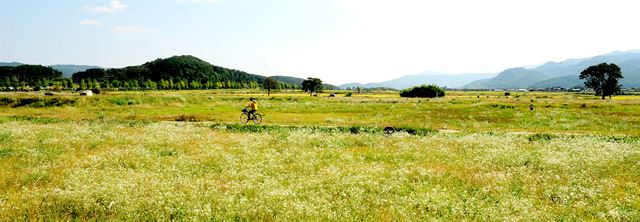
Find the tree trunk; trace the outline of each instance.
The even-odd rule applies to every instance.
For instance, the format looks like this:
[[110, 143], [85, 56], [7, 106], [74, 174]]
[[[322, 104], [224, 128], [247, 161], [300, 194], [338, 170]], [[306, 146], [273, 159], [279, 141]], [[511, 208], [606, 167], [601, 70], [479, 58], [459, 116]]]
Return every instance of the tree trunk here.
[[268, 88], [268, 96], [270, 96], [270, 88]]

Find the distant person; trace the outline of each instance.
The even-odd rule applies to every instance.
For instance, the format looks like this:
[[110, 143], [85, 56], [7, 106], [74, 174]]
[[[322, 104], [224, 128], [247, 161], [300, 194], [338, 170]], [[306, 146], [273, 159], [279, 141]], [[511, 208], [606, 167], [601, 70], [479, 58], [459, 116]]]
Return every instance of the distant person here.
[[249, 116], [249, 120], [251, 120], [254, 113], [257, 112], [258, 109], [258, 105], [254, 98], [250, 98], [250, 102], [248, 106], [245, 108], [250, 108], [249, 112], [248, 110]]

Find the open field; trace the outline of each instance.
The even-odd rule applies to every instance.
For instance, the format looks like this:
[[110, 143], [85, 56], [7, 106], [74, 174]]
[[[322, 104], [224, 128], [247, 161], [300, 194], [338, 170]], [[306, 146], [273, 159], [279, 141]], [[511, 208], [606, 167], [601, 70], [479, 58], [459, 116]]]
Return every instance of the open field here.
[[[307, 94], [275, 94], [270, 97], [253, 91], [221, 91], [179, 91], [119, 92], [82, 98], [69, 94], [50, 97], [19, 93], [0, 93], [0, 220], [86, 220], [90, 219], [139, 220], [419, 220], [609, 220], [633, 221], [640, 219], [640, 96], [621, 96], [603, 102], [590, 95], [560, 93], [513, 93], [507, 99], [502, 92], [448, 92], [447, 97], [438, 99], [406, 99], [387, 93], [354, 95], [350, 97], [311, 97]], [[250, 97], [256, 97], [265, 116], [265, 127], [237, 126], [239, 111]], [[429, 133], [416, 135], [404, 132], [386, 135], [379, 130], [384, 126], [421, 130]], [[444, 129], [460, 131], [456, 133], [435, 131]], [[528, 111], [532, 100], [536, 110]]]
[[[326, 93], [317, 98], [300, 93], [296, 94], [275, 94], [269, 97], [262, 93], [258, 94], [254, 91], [237, 91], [159, 91], [137, 92], [111, 92], [107, 95], [80, 98], [75, 94], [66, 94], [53, 98], [41, 95], [0, 93], [0, 99], [40, 98], [45, 101], [32, 103], [16, 108], [0, 103], [0, 118], [42, 118], [58, 120], [117, 120], [172, 121], [186, 117], [196, 120], [217, 123], [238, 123], [239, 110], [248, 103], [248, 97], [257, 97], [267, 124], [307, 126], [349, 126], [358, 125], [382, 127], [391, 126], [457, 130], [468, 132], [531, 132], [599, 135], [627, 135], [640, 136], [640, 96], [618, 96], [611, 100], [602, 101], [592, 95], [559, 93], [513, 93], [508, 98], [501, 92], [449, 92], [446, 98], [431, 99], [401, 98], [395, 93], [364, 94], [347, 97], [339, 93], [336, 98], [328, 98]], [[67, 106], [41, 108], [46, 100], [70, 100], [75, 105]], [[532, 102], [535, 108], [533, 112], [529, 111], [529, 106]]]

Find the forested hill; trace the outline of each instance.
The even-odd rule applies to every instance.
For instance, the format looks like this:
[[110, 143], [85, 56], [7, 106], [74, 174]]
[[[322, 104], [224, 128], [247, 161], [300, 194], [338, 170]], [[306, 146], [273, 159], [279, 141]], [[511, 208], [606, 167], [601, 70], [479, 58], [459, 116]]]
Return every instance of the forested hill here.
[[[95, 67], [73, 73], [70, 79], [64, 77], [61, 72], [52, 68], [39, 65], [25, 65], [4, 63], [8, 65], [19, 65], [14, 67], [0, 66], [0, 90], [5, 90], [9, 87], [24, 89], [39, 87], [40, 88], [72, 89], [114, 88], [134, 90], [139, 89], [213, 89], [224, 88], [228, 89], [241, 88], [260, 88], [267, 77], [248, 73], [243, 71], [216, 66], [190, 55], [183, 55], [162, 59], [160, 58], [140, 65], [106, 69]], [[277, 76], [275, 78], [279, 83], [277, 88], [286, 89], [299, 89], [303, 80], [295, 77]], [[334, 89], [333, 85], [324, 84], [324, 89]]]
[[[205, 81], [221, 81], [244, 82], [255, 82], [262, 83], [265, 77], [248, 73], [238, 70], [225, 68], [209, 64], [209, 63], [193, 56], [186, 55], [182, 56], [175, 56], [165, 59], [157, 59], [151, 62], [146, 63], [141, 66], [144, 69], [148, 69], [148, 72], [143, 72], [139, 74], [145, 79], [150, 79], [154, 81], [167, 80], [171, 79], [178, 80], [192, 80], [204, 82]], [[124, 69], [131, 68], [132, 67], [128, 67]]]
[[195, 57], [186, 55], [187, 56], [175, 56], [164, 59], [158, 59], [141, 65], [110, 69], [91, 69], [81, 72], [74, 73], [72, 77], [74, 81], [79, 81], [83, 79], [105, 79], [118, 80], [124, 82], [133, 80], [143, 82], [149, 80], [156, 82], [164, 80], [183, 81], [196, 81], [201, 83], [210, 82], [248, 82], [262, 83], [265, 77], [247, 73], [242, 71], [215, 66]]
[[[88, 81], [96, 80], [100, 82], [106, 82], [112, 85], [112, 87], [146, 87], [164, 89], [183, 89], [237, 88], [256, 88], [263, 83], [266, 77], [248, 73], [243, 71], [216, 66], [193, 56], [187, 55], [175, 56], [164, 59], [159, 59], [140, 65], [114, 69], [91, 69], [73, 74], [72, 78], [74, 82], [79, 83], [83, 80]], [[297, 84], [282, 83], [280, 88], [299, 88]]]

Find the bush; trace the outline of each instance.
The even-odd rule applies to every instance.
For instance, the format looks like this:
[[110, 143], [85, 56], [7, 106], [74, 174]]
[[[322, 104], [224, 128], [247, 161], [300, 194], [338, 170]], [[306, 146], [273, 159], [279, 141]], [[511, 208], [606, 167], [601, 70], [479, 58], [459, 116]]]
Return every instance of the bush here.
[[528, 139], [530, 142], [539, 141], [549, 141], [557, 137], [557, 136], [550, 134], [543, 134], [537, 133], [539, 134], [535, 134], [529, 137]]
[[419, 86], [413, 87], [412, 88], [401, 91], [400, 94], [401, 97], [424, 97], [428, 98], [443, 97], [445, 96], [445, 92], [443, 88], [439, 87], [436, 85], [423, 85]]
[[184, 114], [175, 118], [175, 121], [186, 122], [198, 122], [200, 121], [196, 116], [192, 115], [184, 115]]

